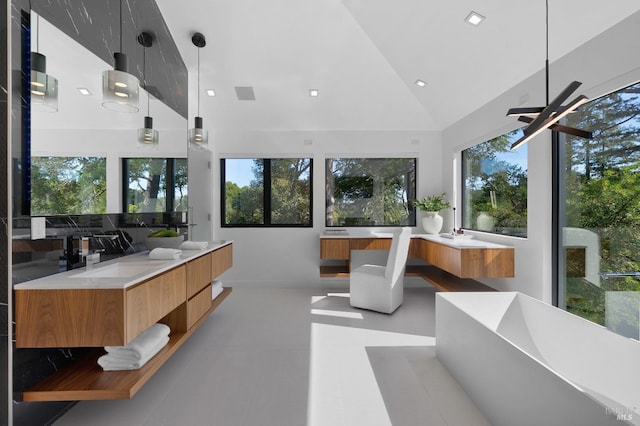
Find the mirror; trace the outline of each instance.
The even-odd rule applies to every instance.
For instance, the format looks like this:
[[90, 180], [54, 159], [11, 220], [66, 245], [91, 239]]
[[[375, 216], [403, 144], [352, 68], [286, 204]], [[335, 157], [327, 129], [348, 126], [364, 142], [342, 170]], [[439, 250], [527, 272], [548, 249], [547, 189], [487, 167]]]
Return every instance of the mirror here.
[[[179, 226], [181, 233], [187, 233], [187, 121], [186, 116], [187, 70], [168, 30], [160, 24], [158, 8], [141, 15], [136, 4], [125, 18], [127, 31], [123, 50], [129, 58], [129, 72], [142, 80], [144, 47], [136, 42], [135, 28], [148, 28], [155, 38], [151, 46], [146, 48], [146, 70], [149, 92], [164, 97], [149, 96], [141, 86], [138, 112], [130, 114], [108, 110], [102, 106], [102, 73], [112, 68], [109, 48], [115, 44], [113, 9], [118, 3], [111, 1], [87, 4], [70, 2], [63, 5], [41, 1], [37, 10], [31, 10], [31, 1], [14, 10], [17, 33], [12, 44], [12, 56], [28, 58], [22, 48], [30, 42], [32, 51], [46, 56], [46, 73], [58, 79], [58, 106], [55, 112], [39, 109], [38, 105], [20, 102], [21, 88], [28, 89], [20, 69], [15, 71], [13, 96], [16, 100], [12, 118], [13, 200], [12, 245], [13, 282], [17, 283], [84, 265], [85, 239], [90, 238], [89, 249], [101, 251], [103, 261], [146, 249], [143, 241], [149, 232], [160, 227]], [[148, 111], [161, 138], [155, 149], [140, 149], [138, 143], [138, 130], [143, 127]], [[144, 197], [124, 197], [123, 180], [133, 187]], [[167, 174], [175, 172], [176, 179], [153, 179], [150, 169]], [[164, 199], [172, 206], [179, 206], [179, 212], [166, 211]], [[54, 192], [51, 177], [70, 181], [57, 184]], [[36, 228], [34, 216], [45, 216]], [[78, 201], [73, 198], [82, 193], [89, 194]], [[96, 201], [95, 193], [102, 193], [102, 200]], [[34, 195], [45, 201], [34, 203]], [[164, 187], [180, 189], [161, 192]], [[37, 16], [40, 9], [47, 17]], [[64, 207], [57, 210], [55, 203]]]
[[[46, 56], [46, 72], [58, 80], [58, 112], [48, 112], [32, 103], [31, 116], [32, 198], [32, 212], [36, 215], [101, 213], [121, 213], [123, 200], [121, 176], [122, 158], [187, 158], [187, 120], [182, 116], [143, 89], [144, 81], [140, 83], [139, 113], [125, 113], [108, 110], [102, 106], [102, 72], [114, 66], [98, 57], [42, 17], [33, 12], [31, 16], [32, 40], [32, 50]], [[52, 188], [39, 188], [38, 170], [49, 181], [56, 170], [58, 175], [82, 180], [77, 186], [90, 189], [98, 188], [102, 185], [107, 194], [100, 194], [105, 199], [94, 203], [102, 209], [97, 211], [55, 211], [56, 206], [36, 207], [38, 194], [44, 194], [51, 199]], [[160, 141], [156, 149], [139, 148], [137, 141], [137, 130], [143, 127], [147, 110], [153, 119], [154, 129], [159, 131]], [[153, 45], [146, 50], [147, 58], [158, 52]], [[141, 188], [147, 184], [142, 177], [140, 182], [129, 183]], [[132, 209], [127, 206], [127, 211], [144, 211], [140, 204]], [[138, 44], [136, 55], [142, 56], [144, 48]], [[96, 190], [86, 195], [90, 198], [100, 191]], [[60, 204], [71, 201], [65, 199], [54, 201]], [[140, 65], [137, 74], [142, 76], [143, 72]], [[84, 94], [78, 89], [86, 89], [89, 94]], [[87, 177], [87, 172], [99, 175]], [[150, 164], [151, 168], [159, 164]], [[182, 190], [183, 196], [187, 185]]]

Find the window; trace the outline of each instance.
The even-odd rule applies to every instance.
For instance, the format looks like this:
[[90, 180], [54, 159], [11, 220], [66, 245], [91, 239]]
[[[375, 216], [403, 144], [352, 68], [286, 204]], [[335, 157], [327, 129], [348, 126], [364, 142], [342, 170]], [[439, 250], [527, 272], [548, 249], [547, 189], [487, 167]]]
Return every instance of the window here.
[[32, 157], [31, 186], [31, 215], [91, 214], [97, 214], [106, 213], [106, 158], [102, 157]]
[[312, 177], [313, 161], [309, 158], [280, 158], [276, 159], [221, 159], [222, 227], [239, 226], [280, 226], [293, 227], [297, 226], [308, 227], [312, 226]]
[[410, 206], [410, 201], [416, 198], [416, 158], [327, 158], [326, 163], [326, 227], [355, 226], [416, 226], [415, 209]]
[[622, 335], [636, 339], [640, 337], [640, 111], [640, 82], [589, 102], [567, 118], [566, 125], [593, 131], [594, 139], [585, 139], [563, 134], [558, 134], [558, 235], [558, 294], [557, 301], [559, 307], [604, 326]]
[[527, 237], [527, 144], [511, 152], [509, 148], [521, 135], [522, 131], [518, 129], [462, 151], [462, 228], [522, 237]]
[[[188, 200], [187, 171], [187, 159], [183, 158], [131, 158], [123, 160], [123, 174], [125, 178], [123, 194], [124, 201], [123, 205], [124, 211], [130, 213], [153, 212], [187, 211]], [[167, 192], [167, 188], [173, 189]]]

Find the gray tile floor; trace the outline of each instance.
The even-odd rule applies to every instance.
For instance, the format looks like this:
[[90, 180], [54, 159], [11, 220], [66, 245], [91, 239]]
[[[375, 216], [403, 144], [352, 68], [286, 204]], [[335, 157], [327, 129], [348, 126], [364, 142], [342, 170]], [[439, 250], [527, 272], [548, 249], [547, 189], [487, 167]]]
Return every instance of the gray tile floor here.
[[260, 426], [419, 425], [490, 425], [486, 419], [435, 357], [434, 320], [434, 288], [424, 287], [406, 288], [404, 304], [391, 316], [351, 308], [345, 289], [329, 292], [325, 289], [237, 287], [223, 303], [189, 340], [131, 400], [80, 402], [56, 422], [56, 426], [87, 425], [168, 426], [181, 425]]

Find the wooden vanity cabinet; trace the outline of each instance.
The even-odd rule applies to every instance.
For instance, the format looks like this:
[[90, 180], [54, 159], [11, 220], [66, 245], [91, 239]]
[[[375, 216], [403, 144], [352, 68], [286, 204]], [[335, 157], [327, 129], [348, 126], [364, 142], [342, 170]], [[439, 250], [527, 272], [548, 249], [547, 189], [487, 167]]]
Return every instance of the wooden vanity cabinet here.
[[[22, 394], [24, 401], [69, 401], [131, 398], [180, 347], [233, 290], [229, 286], [212, 302], [211, 281], [232, 266], [232, 244], [226, 244], [144, 281], [123, 289], [23, 289], [15, 291], [16, 321], [16, 347], [96, 347], [95, 351], [50, 376]], [[166, 323], [171, 329], [169, 343], [139, 370], [103, 372], [97, 364], [97, 358], [105, 353], [102, 346], [119, 346], [125, 344], [156, 322]]]
[[127, 344], [143, 331], [161, 319], [180, 305], [186, 298], [186, 267], [182, 265], [126, 289], [69, 289], [47, 290], [21, 290], [15, 292], [16, 305], [16, 348], [83, 347], [118, 346]]

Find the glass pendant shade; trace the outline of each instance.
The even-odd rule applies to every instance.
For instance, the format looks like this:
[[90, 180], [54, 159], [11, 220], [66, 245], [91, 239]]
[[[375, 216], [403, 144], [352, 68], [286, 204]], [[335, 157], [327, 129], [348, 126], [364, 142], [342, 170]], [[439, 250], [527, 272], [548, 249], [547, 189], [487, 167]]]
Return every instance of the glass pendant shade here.
[[122, 53], [114, 53], [115, 66], [113, 70], [107, 70], [103, 72], [103, 100], [102, 104], [105, 108], [120, 112], [134, 113], [139, 111], [138, 105], [139, 93], [139, 82], [136, 77], [126, 72], [127, 66], [127, 62], [126, 55]]
[[32, 52], [31, 55], [31, 102], [32, 106], [39, 110], [47, 112], [58, 112], [58, 82], [56, 78], [46, 74], [46, 57], [40, 53]]
[[188, 139], [190, 148], [197, 150], [206, 150], [208, 145], [208, 131], [203, 128], [203, 121], [202, 117], [195, 117], [195, 127], [189, 130], [188, 135]]
[[157, 149], [159, 144], [159, 132], [153, 128], [153, 121], [152, 117], [146, 116], [144, 119], [144, 128], [138, 129], [138, 144], [140, 148], [151, 149]]

